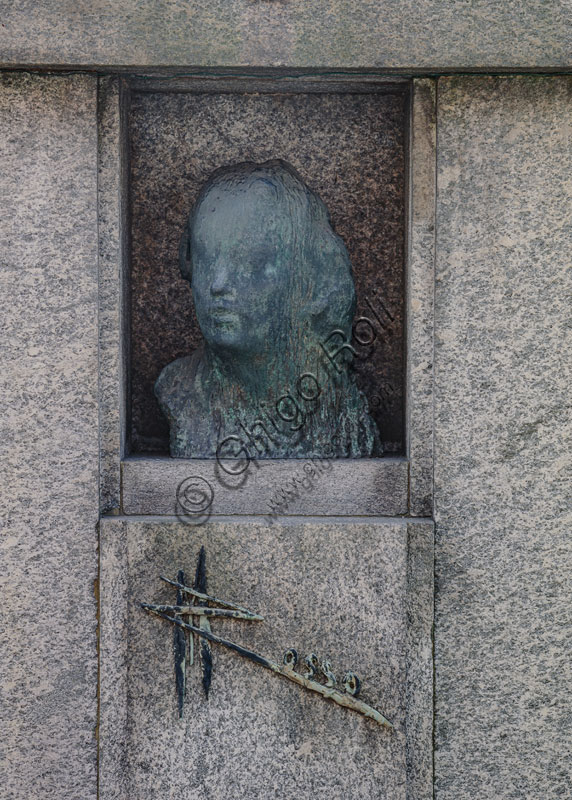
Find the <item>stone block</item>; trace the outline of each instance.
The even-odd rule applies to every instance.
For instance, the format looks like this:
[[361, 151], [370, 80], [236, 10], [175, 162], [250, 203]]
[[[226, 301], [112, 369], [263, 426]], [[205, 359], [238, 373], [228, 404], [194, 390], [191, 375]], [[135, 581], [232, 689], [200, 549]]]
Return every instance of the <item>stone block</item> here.
[[126, 399], [128, 366], [126, 332], [128, 315], [127, 302], [127, 216], [127, 162], [124, 103], [123, 102], [124, 84], [119, 77], [103, 76], [98, 79], [98, 183], [97, 187], [99, 258], [99, 429], [100, 451], [100, 496], [102, 513], [110, 513], [120, 507], [120, 462], [126, 451]]
[[406, 342], [407, 346], [406, 371], [406, 425], [407, 445], [406, 450], [410, 463], [410, 513], [415, 516], [431, 516], [433, 505], [433, 308], [435, 255], [436, 148], [436, 82], [430, 79], [413, 80], [409, 147], [408, 260], [406, 272]]
[[[139, 800], [166, 795], [203, 798], [290, 796], [309, 798], [402, 798], [426, 800], [431, 797], [431, 723], [432, 523], [385, 519], [347, 523], [297, 519], [272, 527], [253, 520], [210, 522], [199, 527], [157, 519], [107, 518], [102, 521], [101, 642], [102, 712], [100, 734], [101, 759], [100, 798]], [[143, 612], [139, 601], [173, 602], [175, 592], [158, 578], [162, 574], [174, 577], [181, 568], [192, 581], [200, 545], [207, 549], [207, 590], [265, 615], [263, 623], [213, 619], [213, 631], [279, 662], [285, 649], [295, 647], [301, 655], [311, 652], [330, 659], [335, 673], [352, 668], [363, 680], [362, 698], [390, 718], [396, 727], [392, 731], [307, 691], [217, 645], [213, 645], [213, 679], [208, 701], [203, 695], [199, 662], [189, 669], [184, 719], [178, 718], [173, 663], [173, 631], [170, 624]]]
[[317, 515], [332, 516], [396, 516], [408, 514], [408, 465], [405, 459], [332, 459], [328, 460], [268, 459], [246, 462], [244, 473], [231, 475], [224, 471], [235, 469], [238, 461], [229, 462], [201, 459], [131, 458], [122, 462], [122, 513], [127, 514], [181, 515], [189, 520], [213, 516], [261, 515], [271, 522], [278, 516]]

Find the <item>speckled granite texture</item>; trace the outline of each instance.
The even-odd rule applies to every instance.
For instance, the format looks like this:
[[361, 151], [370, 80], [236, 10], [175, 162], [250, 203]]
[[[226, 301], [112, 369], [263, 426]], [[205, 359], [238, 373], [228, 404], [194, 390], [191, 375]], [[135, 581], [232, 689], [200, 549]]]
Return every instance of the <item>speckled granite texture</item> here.
[[4, 5], [0, 38], [0, 57], [4, 64], [129, 65], [259, 66], [286, 65], [322, 67], [373, 67], [403, 69], [533, 67], [542, 68], [571, 66], [572, 34], [570, 7], [568, 0], [525, 0], [503, 3], [493, 0], [344, 0], [135, 0], [98, 0], [97, 5], [84, 0], [72, 4], [61, 0], [22, 0]]
[[[358, 299], [357, 316], [367, 316], [377, 337], [371, 346], [357, 346], [356, 373], [389, 454], [403, 450], [403, 391], [404, 347], [403, 343], [404, 155], [407, 94], [395, 86], [391, 93], [278, 94], [133, 93], [130, 118], [131, 210], [132, 214], [131, 345], [132, 447], [134, 452], [168, 451], [168, 426], [157, 405], [152, 387], [162, 368], [178, 357], [189, 354], [203, 340], [194, 315], [189, 284], [180, 277], [177, 253], [184, 223], [201, 185], [216, 167], [248, 160], [261, 162], [278, 156], [290, 162], [327, 204], [336, 230], [344, 239], [352, 262]], [[371, 335], [370, 327], [357, 330], [363, 342]]]
[[572, 575], [570, 417], [572, 200], [570, 131], [572, 122], [572, 78], [539, 77], [489, 78], [441, 78], [438, 91], [438, 183], [435, 372], [436, 659], [436, 800], [559, 798], [570, 797], [572, 736], [571, 581]]
[[97, 255], [96, 78], [87, 76], [51, 77], [21, 74], [0, 77], [0, 133], [2, 206], [0, 304], [3, 332], [0, 348], [3, 409], [0, 468], [2, 503], [0, 638], [1, 663], [0, 698], [0, 795], [7, 800], [38, 798], [56, 800], [94, 800], [96, 796], [96, 724], [97, 692], [96, 608], [98, 485], [97, 328]]
[[[101, 800], [144, 800], [170, 796], [190, 800], [297, 796], [301, 800], [431, 798], [431, 726], [427, 727], [427, 703], [431, 704], [432, 523], [391, 520], [347, 523], [300, 521], [270, 527], [253, 521], [209, 523], [201, 527], [156, 520], [142, 521], [107, 518], [102, 524], [102, 605], [108, 610], [102, 618], [101, 663], [102, 667]], [[212, 630], [278, 661], [287, 647], [330, 657], [334, 671], [352, 667], [363, 679], [362, 698], [381, 710], [396, 724], [392, 733], [357, 715], [309, 693], [215, 645], [213, 680], [208, 702], [202, 694], [200, 668], [189, 671], [185, 720], [178, 720], [172, 658], [172, 627], [163, 621], [149, 616], [139, 608], [139, 601], [172, 602], [173, 592], [158, 579], [159, 574], [174, 575], [180, 567], [192, 576], [201, 544], [206, 545], [208, 590], [265, 614], [264, 623], [212, 620]]]

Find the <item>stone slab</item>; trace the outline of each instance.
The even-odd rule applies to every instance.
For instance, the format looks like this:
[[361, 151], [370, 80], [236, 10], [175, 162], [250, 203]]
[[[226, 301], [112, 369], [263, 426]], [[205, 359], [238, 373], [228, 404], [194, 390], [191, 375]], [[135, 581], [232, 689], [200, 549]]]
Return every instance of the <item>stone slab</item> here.
[[[302, 81], [289, 81], [289, 92], [277, 91], [278, 81], [265, 86], [218, 81], [207, 92], [204, 82], [178, 80], [172, 85], [171, 81], [138, 81], [130, 99], [129, 126], [131, 231], [131, 453], [168, 452], [168, 425], [159, 408], [152, 388], [161, 370], [174, 359], [188, 354], [204, 341], [197, 322], [189, 285], [180, 275], [178, 253], [182, 229], [201, 186], [217, 167], [234, 163], [282, 158], [291, 163], [328, 206], [336, 232], [344, 239], [351, 259], [357, 295], [356, 319], [366, 317], [356, 335], [366, 345], [354, 344], [357, 354], [354, 363], [357, 383], [367, 397], [387, 455], [404, 453], [404, 310], [405, 154], [408, 101], [408, 83], [338, 82], [308, 85]], [[325, 356], [318, 350], [326, 365], [315, 367], [320, 384], [331, 381]], [[256, 418], [240, 420], [249, 427]]]
[[126, 333], [128, 316], [127, 299], [127, 213], [127, 155], [123, 96], [125, 87], [121, 78], [107, 76], [98, 78], [98, 214], [99, 262], [99, 385], [100, 495], [102, 513], [110, 513], [120, 507], [120, 462], [126, 451], [126, 401], [128, 363]]
[[[272, 521], [276, 516], [309, 515], [344, 516], [400, 516], [408, 513], [408, 465], [406, 459], [362, 459], [282, 460], [262, 459], [244, 464], [244, 472], [238, 475], [230, 474], [233, 470], [243, 466], [243, 462], [193, 459], [147, 458], [126, 459], [122, 465], [122, 512], [129, 515], [182, 515], [189, 523], [213, 515], [261, 515]], [[199, 491], [199, 496], [192, 496], [192, 491]]]
[[4, 4], [0, 37], [0, 61], [4, 66], [62, 65], [146, 67], [151, 66], [195, 67], [250, 66], [269, 67], [376, 68], [411, 71], [443, 69], [563, 68], [572, 66], [572, 22], [568, 0], [530, 0], [514, 3], [500, 3], [496, 0], [389, 0], [382, 2], [347, 0], [231, 0], [145, 0], [124, 0], [120, 3], [102, 0], [95, 5], [84, 0], [72, 4], [59, 0], [21, 0]]
[[407, 264], [406, 275], [406, 418], [407, 452], [410, 463], [410, 513], [415, 516], [431, 516], [433, 505], [433, 343], [435, 244], [436, 162], [436, 82], [430, 78], [413, 80], [412, 94], [409, 151]]
[[39, 797], [55, 800], [95, 800], [97, 684], [96, 609], [98, 491], [97, 322], [97, 189], [96, 78], [92, 76], [4, 75], [0, 77], [0, 132], [2, 205], [0, 303], [3, 332], [0, 350], [3, 409], [0, 468], [2, 495], [0, 642], [1, 659], [0, 706], [2, 733], [0, 740], [0, 795], [11, 800]]
[[569, 753], [572, 747], [571, 577], [572, 573], [570, 414], [572, 198], [570, 133], [572, 122], [572, 79], [543, 77], [470, 77], [440, 79], [438, 97], [438, 219], [435, 327], [435, 469], [436, 567], [436, 800], [468, 800], [474, 798], [561, 798], [569, 795], [572, 777]]
[[[162, 796], [193, 798], [256, 798], [294, 795], [300, 798], [429, 800], [431, 796], [431, 715], [432, 523], [385, 519], [352, 523], [297, 520], [269, 527], [254, 520], [213, 522], [197, 527], [158, 518], [145, 521], [118, 517], [101, 520], [101, 646], [102, 708], [100, 743], [103, 770], [100, 776], [100, 800], [140, 800]], [[208, 700], [203, 697], [199, 664], [189, 669], [185, 718], [178, 719], [172, 659], [172, 629], [167, 622], [145, 615], [139, 601], [172, 602], [174, 592], [158, 579], [159, 574], [175, 575], [180, 568], [193, 576], [198, 550], [204, 543], [207, 554], [207, 589], [265, 614], [261, 623], [213, 620], [212, 630], [278, 661], [287, 647], [330, 657], [335, 671], [351, 667], [363, 677], [362, 698], [384, 712], [396, 725], [393, 732], [309, 693], [214, 644], [213, 682]]]

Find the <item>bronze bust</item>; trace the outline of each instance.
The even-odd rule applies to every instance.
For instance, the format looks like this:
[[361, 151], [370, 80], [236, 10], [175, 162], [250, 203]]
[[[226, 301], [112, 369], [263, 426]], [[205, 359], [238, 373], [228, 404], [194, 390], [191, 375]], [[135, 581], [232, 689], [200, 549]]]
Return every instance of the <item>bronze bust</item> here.
[[291, 165], [279, 159], [257, 164], [248, 162], [217, 169], [204, 185], [186, 223], [180, 246], [180, 270], [190, 283], [204, 344], [189, 356], [177, 359], [163, 369], [155, 385], [156, 396], [170, 426], [170, 450], [172, 457], [231, 457], [242, 444], [253, 458], [361, 457], [380, 453], [379, 437], [365, 398], [355, 385], [346, 354], [341, 352], [334, 369], [326, 370], [323, 343], [335, 332], [349, 343], [355, 306], [355, 294], [350, 260], [342, 239], [333, 231], [325, 204], [304, 182]]

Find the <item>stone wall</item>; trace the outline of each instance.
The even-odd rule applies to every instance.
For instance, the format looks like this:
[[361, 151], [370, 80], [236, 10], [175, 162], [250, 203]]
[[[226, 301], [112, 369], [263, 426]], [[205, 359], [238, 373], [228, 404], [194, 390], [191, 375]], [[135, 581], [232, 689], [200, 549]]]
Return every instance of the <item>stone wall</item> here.
[[[437, 195], [410, 196], [410, 233], [422, 227], [424, 253], [435, 251], [435, 388], [408, 418], [411, 455], [420, 416], [433, 416], [436, 542], [435, 691], [435, 795], [439, 800], [557, 798], [567, 795], [572, 779], [566, 755], [572, 745], [569, 642], [570, 616], [570, 342], [571, 161], [569, 135], [572, 104], [570, 77], [441, 77], [437, 87], [437, 138], [414, 122], [413, 144], [426, 154], [429, 174], [437, 160]], [[97, 77], [86, 74], [59, 75], [7, 73], [0, 83], [5, 221], [2, 225], [2, 377], [6, 409], [1, 463], [6, 525], [2, 536], [1, 691], [3, 729], [0, 785], [7, 798], [97, 798], [97, 546], [99, 447], [98, 356], [107, 358], [108, 340], [98, 340], [98, 235], [107, 237], [105, 206], [98, 217]], [[103, 72], [130, 67], [188, 66], [198, 73], [210, 67], [313, 67], [403, 70], [416, 76], [430, 71], [564, 70], [570, 67], [570, 15], [564, 2], [514, 4], [442, 2], [304, 4], [300, 2], [134, 3], [66, 7], [54, 1], [11, 5], [0, 29], [0, 58], [5, 66], [99, 67]], [[431, 293], [429, 274], [417, 268], [419, 248], [410, 253], [408, 325], [431, 327], [416, 316], [420, 295]], [[119, 422], [113, 430], [102, 428], [115, 471], [104, 506], [118, 510]], [[422, 463], [423, 495], [409, 512], [430, 514], [430, 464]], [[121, 608], [107, 618], [121, 659]], [[116, 257], [99, 244], [99, 268], [109, 279]], [[115, 184], [114, 162], [107, 161], [99, 185]], [[111, 137], [119, 124], [103, 103]], [[426, 362], [408, 363], [409, 371], [431, 371]], [[425, 84], [427, 118], [431, 117], [429, 80]], [[120, 396], [116, 380], [101, 388]]]

